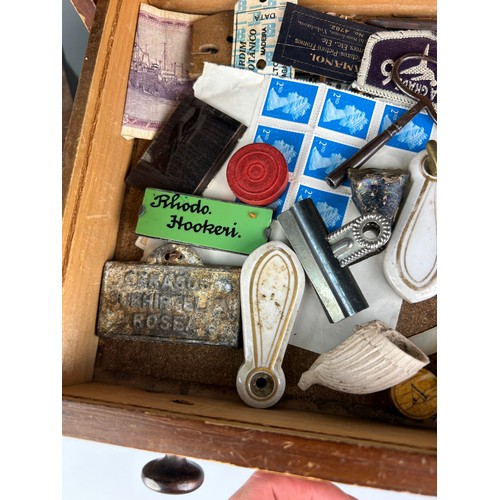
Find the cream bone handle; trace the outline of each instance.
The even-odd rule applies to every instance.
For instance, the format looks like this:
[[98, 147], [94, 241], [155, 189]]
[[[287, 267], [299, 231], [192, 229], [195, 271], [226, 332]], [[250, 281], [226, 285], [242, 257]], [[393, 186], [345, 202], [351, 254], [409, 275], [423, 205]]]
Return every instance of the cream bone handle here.
[[437, 275], [437, 230], [436, 207], [437, 183], [437, 168], [433, 169], [433, 163], [436, 157], [424, 150], [416, 155], [409, 165], [409, 170], [411, 178], [411, 186], [398, 218], [391, 238], [386, 248], [383, 267], [386, 278], [395, 291], [408, 302], [416, 303], [436, 295]]
[[241, 291], [241, 304], [244, 356], [244, 362], [239, 369], [237, 377], [237, 391], [242, 400], [250, 406], [258, 408], [267, 408], [277, 403], [283, 395], [286, 385], [285, 376], [281, 366], [291, 332], [304, 291], [305, 277], [303, 269], [295, 253], [286, 245], [276, 240], [263, 245], [249, 255], [242, 268], [240, 283]]

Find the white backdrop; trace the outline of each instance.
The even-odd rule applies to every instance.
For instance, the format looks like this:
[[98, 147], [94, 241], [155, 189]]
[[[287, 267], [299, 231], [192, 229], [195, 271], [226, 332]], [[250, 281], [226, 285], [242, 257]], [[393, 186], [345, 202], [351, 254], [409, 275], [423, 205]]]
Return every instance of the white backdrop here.
[[[163, 456], [162, 454], [71, 438], [63, 437], [62, 442], [62, 500], [161, 500], [175, 497], [161, 494], [148, 489], [143, 483], [141, 477], [141, 470], [147, 462]], [[175, 495], [176, 498], [190, 500], [227, 500], [249, 477], [254, 470], [216, 462], [192, 459], [204, 469], [205, 478], [201, 487], [192, 493], [181, 495]], [[426, 496], [379, 490], [336, 483], [342, 490], [360, 500], [430, 500], [438, 497]]]

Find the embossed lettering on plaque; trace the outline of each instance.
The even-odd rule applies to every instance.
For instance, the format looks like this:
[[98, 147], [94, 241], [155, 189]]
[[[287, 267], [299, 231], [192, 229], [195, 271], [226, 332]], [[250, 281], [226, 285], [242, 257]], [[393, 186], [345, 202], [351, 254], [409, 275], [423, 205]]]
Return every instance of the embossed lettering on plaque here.
[[184, 342], [239, 347], [241, 343], [240, 324], [240, 298], [239, 289], [240, 267], [205, 267], [193, 250], [177, 245], [165, 244], [154, 251], [146, 262], [120, 262], [110, 261], [105, 264], [101, 292], [97, 330], [97, 335], [101, 337], [117, 337], [140, 340]]

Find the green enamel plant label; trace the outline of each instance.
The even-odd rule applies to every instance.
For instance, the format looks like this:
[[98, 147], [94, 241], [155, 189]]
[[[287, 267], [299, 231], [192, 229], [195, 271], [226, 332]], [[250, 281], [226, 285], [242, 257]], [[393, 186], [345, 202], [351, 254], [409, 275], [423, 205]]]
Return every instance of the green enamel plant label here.
[[149, 188], [145, 191], [143, 203], [136, 228], [136, 233], [140, 235], [199, 246], [245, 254], [249, 254], [257, 248], [268, 241], [268, 235], [273, 213], [272, 209], [210, 199], [201, 197]]

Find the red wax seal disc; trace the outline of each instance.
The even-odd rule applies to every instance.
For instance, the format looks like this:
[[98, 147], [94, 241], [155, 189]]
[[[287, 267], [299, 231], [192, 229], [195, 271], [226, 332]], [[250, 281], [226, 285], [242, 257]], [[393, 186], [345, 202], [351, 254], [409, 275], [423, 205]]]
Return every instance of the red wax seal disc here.
[[261, 206], [267, 205], [278, 199], [286, 189], [288, 182], [288, 169], [286, 161], [283, 155], [276, 147], [263, 143], [253, 143], [240, 148], [230, 159], [226, 173], [228, 184], [235, 196], [241, 201], [250, 205]]

